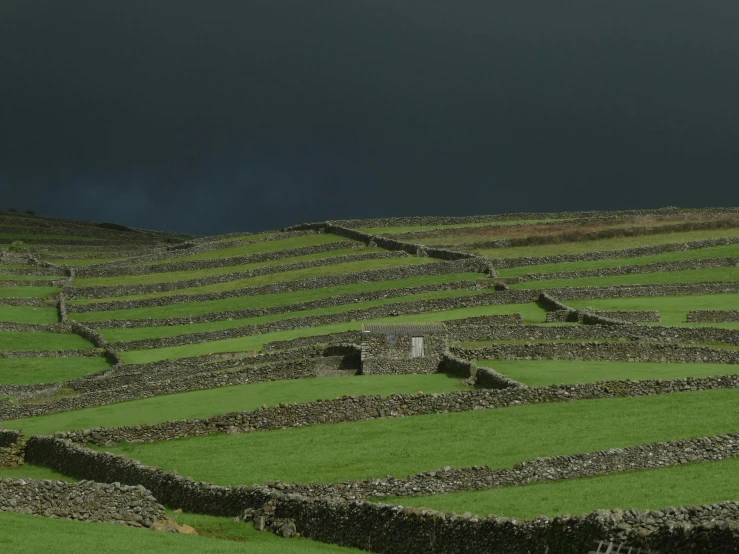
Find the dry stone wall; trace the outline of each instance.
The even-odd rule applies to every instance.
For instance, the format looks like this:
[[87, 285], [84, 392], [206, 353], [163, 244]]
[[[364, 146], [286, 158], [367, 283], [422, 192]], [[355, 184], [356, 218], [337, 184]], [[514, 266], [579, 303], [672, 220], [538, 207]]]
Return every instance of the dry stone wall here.
[[205, 277], [158, 283], [139, 285], [126, 285], [65, 288], [63, 292], [69, 299], [80, 299], [103, 298], [173, 291], [210, 285], [244, 279], [316, 267], [322, 267], [369, 260], [388, 259], [407, 256], [407, 254], [394, 252], [367, 252], [369, 253], [324, 258], [320, 259], [263, 267], [252, 270], [227, 273]]
[[4, 511], [38, 515], [48, 517], [86, 521], [116, 523], [134, 527], [149, 528], [165, 515], [164, 507], [143, 486], [131, 486], [84, 481], [79, 483], [69, 483], [61, 481], [23, 479], [0, 479], [0, 511]]
[[547, 313], [546, 320], [548, 323], [555, 322], [585, 322], [591, 324], [597, 324], [605, 318], [608, 320], [616, 320], [620, 322], [629, 322], [633, 323], [644, 322], [661, 322], [660, 311], [638, 310], [629, 311], [621, 310], [578, 310], [564, 311], [560, 310]]
[[[25, 438], [22, 432], [14, 430], [10, 430], [0, 429], [0, 468], [5, 467], [14, 468], [23, 464], [25, 456]], [[0, 492], [0, 498], [3, 496]]]
[[735, 322], [739, 322], [739, 310], [693, 310], [688, 313], [686, 319], [687, 322], [700, 323], [714, 323]]
[[599, 260], [628, 258], [652, 255], [657, 255], [672, 252], [701, 249], [739, 244], [739, 237], [729, 237], [727, 238], [710, 239], [650, 246], [635, 247], [625, 249], [596, 251], [574, 254], [567, 254], [552, 256], [505, 258], [496, 258], [492, 261], [497, 269], [503, 269], [536, 265]]
[[248, 287], [230, 291], [195, 294], [183, 294], [133, 300], [123, 300], [82, 304], [71, 304], [66, 307], [70, 313], [76, 313], [94, 311], [105, 311], [170, 305], [174, 303], [193, 302], [228, 298], [310, 290], [355, 283], [386, 281], [428, 275], [441, 275], [474, 272], [480, 268], [480, 260], [464, 260], [410, 265], [310, 278], [301, 280], [280, 282], [266, 285]]

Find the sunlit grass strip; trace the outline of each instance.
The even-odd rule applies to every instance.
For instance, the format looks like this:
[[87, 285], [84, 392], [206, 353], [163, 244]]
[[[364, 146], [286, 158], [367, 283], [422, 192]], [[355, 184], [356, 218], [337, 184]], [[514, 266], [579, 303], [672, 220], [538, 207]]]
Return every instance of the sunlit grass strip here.
[[235, 411], [252, 411], [264, 405], [273, 406], [282, 402], [293, 403], [312, 402], [319, 399], [330, 399], [338, 396], [367, 394], [387, 396], [394, 393], [441, 392], [466, 389], [459, 378], [451, 378], [444, 374], [427, 374], [423, 375], [400, 375], [337, 377], [328, 377], [249, 384], [180, 393], [48, 415], [2, 422], [6, 428], [22, 428], [26, 434], [50, 434], [56, 431], [69, 431], [103, 426], [108, 427], [157, 423], [175, 420], [200, 418]]
[[[86, 356], [82, 357], [60, 358], [0, 358], [0, 384], [11, 384], [18, 385], [22, 384], [53, 383], [82, 377], [108, 369], [110, 366], [104, 356]], [[88, 342], [86, 348], [91, 346]]]
[[566, 455], [655, 442], [736, 432], [739, 419], [739, 390], [717, 390], [628, 398], [591, 400], [550, 404], [524, 405], [512, 408], [417, 416], [314, 426], [236, 435], [222, 434], [135, 445], [123, 445], [107, 449], [199, 480], [234, 485], [279, 480], [290, 482], [335, 482], [381, 477], [389, 474], [400, 478], [435, 468], [472, 466], [509, 467], [519, 462], [542, 456]]
[[479, 360], [478, 365], [492, 368], [510, 378], [529, 386], [546, 386], [555, 384], [590, 383], [600, 381], [662, 379], [667, 380], [689, 377], [698, 378], [719, 375], [735, 374], [739, 372], [739, 366], [728, 364], [626, 362], [563, 360]]
[[69, 333], [35, 332], [22, 332], [0, 331], [0, 350], [55, 350], [78, 349], [87, 349], [92, 347], [92, 344], [77, 334]]
[[50, 324], [59, 322], [57, 309], [49, 307], [21, 306], [0, 306], [0, 321], [21, 323], [40, 324]]
[[42, 298], [54, 293], [58, 293], [61, 289], [58, 287], [0, 287], [0, 298]]
[[543, 514], [551, 517], [562, 514], [583, 514], [599, 509], [618, 508], [624, 510], [635, 508], [639, 510], [650, 509], [656, 510], [669, 506], [696, 505], [739, 500], [739, 457], [726, 460], [694, 463], [664, 468], [639, 470], [601, 476], [479, 491], [457, 492], [432, 496], [393, 498], [386, 498], [381, 501], [410, 506], [423, 506], [441, 511], [470, 512], [481, 515], [495, 514], [500, 516], [527, 519], [531, 519]]

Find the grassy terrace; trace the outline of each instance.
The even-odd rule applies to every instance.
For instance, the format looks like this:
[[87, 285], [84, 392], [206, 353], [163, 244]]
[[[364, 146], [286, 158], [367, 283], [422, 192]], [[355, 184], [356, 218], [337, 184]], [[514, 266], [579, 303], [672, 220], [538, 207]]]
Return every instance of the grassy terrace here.
[[42, 298], [54, 293], [60, 292], [60, 287], [0, 287], [0, 298], [12, 298], [16, 297], [21, 298]]
[[728, 364], [615, 362], [556, 360], [478, 360], [479, 366], [490, 367], [511, 378], [529, 386], [545, 386], [556, 384], [591, 383], [606, 380], [619, 380], [674, 379], [688, 377], [703, 377], [739, 373], [739, 366]]
[[514, 247], [485, 249], [475, 249], [474, 252], [492, 259], [501, 258], [553, 256], [563, 254], [573, 254], [607, 250], [617, 250], [636, 247], [688, 242], [708, 239], [739, 236], [739, 229], [717, 229], [711, 230], [696, 231], [629, 237], [621, 237], [609, 239]]
[[689, 270], [661, 272], [637, 274], [552, 280], [538, 281], [530, 281], [512, 285], [511, 288], [522, 289], [538, 289], [568, 287], [609, 286], [637, 284], [664, 284], [687, 283], [731, 281], [739, 280], [739, 267], [720, 267]]
[[0, 239], [16, 239], [22, 241], [25, 239], [52, 239], [77, 240], [90, 241], [92, 244], [99, 239], [92, 237], [86, 237], [74, 235], [39, 234], [23, 233], [0, 233]]
[[593, 400], [522, 406], [502, 409], [384, 419], [234, 435], [215, 435], [136, 445], [126, 444], [107, 449], [199, 480], [232, 485], [264, 482], [278, 479], [290, 482], [336, 482], [392, 475], [401, 477], [446, 466], [461, 467], [486, 464], [492, 467], [509, 467], [518, 462], [541, 456], [565, 455], [652, 442], [735, 432], [739, 423], [739, 390], [719, 390], [630, 398]]
[[430, 275], [393, 280], [351, 284], [266, 295], [237, 297], [215, 300], [174, 304], [161, 307], [139, 308], [109, 311], [75, 313], [73, 319], [81, 321], [98, 321], [112, 319], [134, 319], [182, 317], [235, 310], [281, 306], [326, 298], [337, 295], [352, 294], [464, 281], [473, 281], [480, 278], [479, 273], [460, 273], [462, 274]]
[[48, 434], [58, 430], [66, 431], [101, 426], [111, 427], [128, 425], [151, 424], [167, 421], [199, 418], [236, 411], [252, 411], [264, 405], [273, 406], [281, 402], [294, 403], [310, 402], [320, 399], [329, 399], [344, 395], [388, 395], [398, 393], [414, 394], [420, 390], [427, 393], [467, 389], [458, 378], [451, 378], [442, 373], [421, 375], [387, 375], [344, 377], [329, 377], [258, 383], [180, 393], [48, 415], [2, 422], [6, 428], [22, 428], [26, 434]]
[[443, 230], [464, 228], [494, 226], [502, 226], [532, 223], [544, 223], [556, 221], [569, 221], [566, 219], [535, 219], [533, 220], [488, 221], [484, 222], [431, 226], [425, 225], [410, 226], [368, 227], [356, 228], [358, 231], [371, 234], [379, 234], [390, 235], [402, 233], [420, 231]]
[[[399, 258], [378, 259], [344, 263], [335, 265], [321, 266], [236, 280], [215, 284], [157, 293], [142, 294], [114, 297], [118, 300], [128, 300], [164, 297], [181, 294], [194, 294], [229, 291], [247, 287], [300, 280], [315, 277], [337, 275], [374, 269], [382, 269], [439, 262], [429, 258], [403, 257]], [[81, 304], [109, 301], [107, 299], [73, 300], [72, 303]]]
[[[83, 377], [90, 374], [106, 370], [110, 367], [106, 359], [100, 355], [92, 357], [52, 358], [0, 358], [0, 384], [30, 384], [58, 382]], [[77, 346], [77, 348], [87, 348], [91, 346], [88, 342], [87, 346]]]
[[293, 257], [270, 261], [197, 270], [154, 273], [142, 275], [133, 275], [81, 278], [75, 279], [75, 286], [79, 287], [100, 286], [111, 286], [123, 284], [132, 285], [169, 282], [192, 279], [252, 270], [260, 268], [314, 260], [335, 258], [340, 256], [364, 254], [384, 251], [379, 248], [352, 248]]
[[[210, 342], [162, 348], [126, 351], [123, 356], [127, 363], [145, 363], [167, 359], [174, 359], [211, 353], [259, 350], [265, 342], [269, 342], [350, 330], [359, 330], [362, 322], [353, 322], [325, 325]], [[545, 321], [545, 312], [537, 305], [532, 303], [519, 305], [493, 305], [408, 315], [383, 318], [369, 319], [365, 322], [387, 322], [392, 323], [442, 321], [476, 316], [520, 312], [531, 322], [538, 316], [540, 322]]]
[[[176, 256], [176, 251], [172, 252], [176, 257], [166, 259], [170, 262], [230, 257], [256, 253], [272, 252], [286, 249], [316, 245], [320, 245], [333, 242], [349, 240], [334, 234], [317, 234], [260, 242], [253, 243], [196, 254]], [[149, 262], [140, 265], [149, 265], [163, 262], [161, 261]]]
[[73, 259], [63, 258], [56, 258], [43, 256], [39, 256], [40, 260], [60, 265], [79, 266], [87, 266], [125, 259], [120, 257], [102, 258], [77, 258]]
[[51, 350], [74, 349], [85, 349], [92, 348], [92, 344], [80, 336], [72, 333], [32, 332], [20, 332], [0, 331], [0, 350]]
[[65, 278], [62, 276], [55, 276], [33, 275], [20, 275], [4, 274], [0, 274], [0, 281], [11, 280], [21, 281], [26, 280], [46, 280], [50, 281], [52, 280]]
[[2, 306], [0, 309], [0, 321], [22, 323], [45, 324], [58, 323], [58, 313], [56, 308], [46, 307], [24, 306]]
[[628, 258], [556, 263], [517, 267], [497, 270], [501, 277], [515, 277], [530, 273], [548, 273], [591, 270], [617, 267], [627, 265], [644, 265], [654, 263], [658, 263], [730, 257], [739, 257], [739, 244], [691, 250], [685, 250], [673, 252], [668, 252], [661, 254]]
[[0, 512], [0, 526], [13, 532], [2, 533], [0, 540], [4, 550], [16, 554], [35, 554], [39, 552], [50, 552], [62, 554], [96, 554], [102, 552], [109, 554], [127, 554], [131, 552], [176, 552], [180, 554], [224, 554], [248, 552], [252, 554], [299, 554], [359, 553], [363, 551], [297, 538], [287, 540], [270, 533], [260, 533], [251, 526], [232, 522], [231, 518], [182, 514], [175, 516], [179, 524], [187, 524], [195, 528], [201, 536], [159, 532], [105, 523], [96, 523], [46, 518], [38, 516], [5, 512]]
[[[164, 337], [234, 328], [271, 322], [294, 318], [328, 315], [386, 305], [396, 305], [426, 299], [456, 298], [477, 295], [486, 291], [462, 289], [418, 294], [410, 296], [382, 299], [338, 305], [327, 308], [299, 311], [250, 318], [183, 325], [175, 325], [156, 327], [130, 328], [132, 329], [119, 328], [101, 329], [101, 333], [107, 340], [114, 342]], [[532, 303], [521, 305], [498, 305], [494, 307], [499, 311], [493, 313], [511, 313], [515, 309], [520, 309], [527, 322], [542, 322], [544, 315], [540, 307]], [[442, 317], [450, 312], [450, 310], [439, 312], [429, 312]], [[413, 321], [424, 316], [416, 315], [411, 315]], [[398, 316], [394, 316], [392, 320], [397, 320]]]
[[716, 310], [739, 309], [739, 293], [729, 293], [727, 294], [699, 295], [653, 297], [573, 300], [567, 300], [566, 304], [575, 308], [591, 307], [598, 310], [659, 310], [661, 317], [661, 325], [685, 325], [686, 314], [690, 311], [700, 309]]
[[482, 515], [493, 514], [524, 519], [532, 519], [540, 515], [581, 514], [600, 509], [619, 508], [625, 510], [635, 507], [639, 509], [659, 509], [670, 506], [696, 505], [735, 500], [739, 495], [739, 480], [735, 479], [739, 471], [739, 457], [722, 461], [693, 463], [680, 466], [636, 471], [549, 483], [538, 483], [525, 486], [490, 490], [450, 493], [435, 496], [392, 498], [383, 501], [410, 506], [423, 506], [442, 511], [470, 512]]

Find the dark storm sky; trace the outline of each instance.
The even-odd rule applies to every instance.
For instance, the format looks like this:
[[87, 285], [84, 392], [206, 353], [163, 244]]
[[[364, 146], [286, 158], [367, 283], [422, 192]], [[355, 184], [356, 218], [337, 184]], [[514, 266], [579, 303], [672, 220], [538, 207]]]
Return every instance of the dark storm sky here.
[[0, 205], [53, 215], [204, 234], [280, 227], [298, 222], [355, 217], [651, 207], [739, 205], [739, 1], [633, 1], [363, 0], [63, 1], [1, 0], [0, 9]]

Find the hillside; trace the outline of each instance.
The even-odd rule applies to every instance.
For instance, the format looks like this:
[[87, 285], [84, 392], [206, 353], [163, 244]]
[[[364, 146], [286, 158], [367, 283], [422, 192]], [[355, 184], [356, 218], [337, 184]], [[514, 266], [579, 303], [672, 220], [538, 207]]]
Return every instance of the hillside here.
[[[739, 208], [511, 214], [467, 217], [416, 217], [307, 223], [276, 231], [197, 237], [15, 213], [0, 214], [0, 523], [24, 532], [0, 535], [13, 552], [32, 551], [21, 535], [35, 533], [36, 544], [64, 552], [108, 551], [257, 552], [531, 552], [552, 554], [596, 551], [598, 540], [662, 552], [739, 552]], [[202, 537], [150, 532], [164, 516], [193, 527]]]

